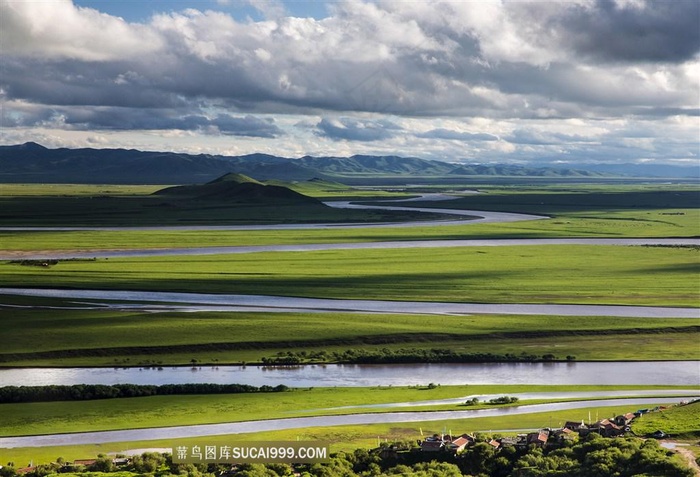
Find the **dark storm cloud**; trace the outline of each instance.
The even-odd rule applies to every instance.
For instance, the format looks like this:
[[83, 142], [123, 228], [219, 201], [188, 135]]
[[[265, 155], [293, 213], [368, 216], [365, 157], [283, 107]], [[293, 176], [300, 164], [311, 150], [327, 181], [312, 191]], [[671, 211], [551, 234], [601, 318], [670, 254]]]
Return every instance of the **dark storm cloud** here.
[[632, 108], [632, 114], [642, 117], [646, 116], [650, 118], [674, 116], [692, 116], [696, 117], [700, 116], [700, 108], [675, 108], [657, 107], [655, 108], [643, 107]]
[[635, 62], [639, 61], [662, 62], [681, 62], [693, 59], [700, 50], [700, 0], [646, 0], [640, 8], [633, 3], [621, 7], [612, 0], [597, 0], [593, 8], [578, 5], [571, 8], [558, 20], [560, 24], [555, 27], [560, 30], [560, 37], [576, 51], [585, 55], [607, 61]]
[[273, 119], [262, 119], [249, 115], [242, 117], [236, 117], [226, 114], [221, 114], [209, 122], [211, 126], [215, 126], [221, 133], [230, 135], [272, 138], [284, 135], [283, 131], [275, 125]]
[[182, 107], [187, 104], [184, 98], [163, 87], [163, 82], [167, 84], [168, 78], [161, 76], [158, 81], [147, 77], [150, 72], [141, 66], [122, 61], [118, 62], [86, 62], [74, 60], [46, 61], [8, 57], [3, 59], [3, 72], [0, 83], [6, 93], [7, 99], [19, 99], [41, 104], [68, 106], [76, 105], [111, 106], [138, 108], [169, 108]]
[[324, 118], [316, 125], [317, 129], [316, 134], [322, 136], [335, 140], [366, 141], [375, 141], [388, 139], [396, 135], [400, 127], [393, 123], [385, 120], [379, 121], [361, 120], [350, 118], [343, 118], [336, 120], [331, 120]]
[[75, 125], [87, 129], [146, 130], [164, 130], [173, 129], [199, 131], [210, 134], [218, 134], [266, 138], [273, 138], [285, 134], [282, 130], [276, 126], [272, 120], [261, 119], [250, 115], [242, 117], [237, 117], [226, 114], [220, 114], [211, 119], [203, 115], [165, 116], [159, 110], [118, 111], [110, 109], [103, 111], [91, 111], [84, 115], [70, 113], [66, 114], [66, 123]]
[[5, 115], [5, 126], [20, 127], [30, 127], [52, 125], [62, 125], [74, 130], [112, 130], [119, 131], [142, 130], [168, 130], [173, 129], [191, 131], [197, 131], [208, 134], [217, 134], [266, 138], [278, 137], [286, 134], [270, 119], [262, 119], [251, 115], [235, 116], [228, 114], [219, 114], [211, 118], [201, 114], [180, 114], [176, 111], [161, 109], [141, 109], [106, 107], [72, 107], [36, 108], [14, 111], [10, 108]]

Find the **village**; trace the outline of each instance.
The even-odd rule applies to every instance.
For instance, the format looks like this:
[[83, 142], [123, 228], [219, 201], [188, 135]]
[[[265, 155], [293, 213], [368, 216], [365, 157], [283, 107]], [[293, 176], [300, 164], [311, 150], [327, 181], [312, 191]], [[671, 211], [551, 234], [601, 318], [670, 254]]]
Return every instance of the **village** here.
[[[441, 462], [450, 461], [470, 451], [470, 447], [487, 444], [496, 454], [509, 448], [520, 453], [536, 449], [555, 449], [573, 445], [595, 433], [605, 439], [630, 436], [657, 439], [671, 437], [663, 430], [659, 429], [643, 436], [636, 435], [631, 427], [632, 422], [645, 414], [660, 412], [698, 402], [693, 400], [672, 405], [643, 409], [593, 421], [567, 421], [558, 428], [546, 427], [531, 432], [502, 436], [478, 433], [455, 435], [451, 433], [437, 434], [416, 440], [382, 444], [374, 451], [386, 462], [403, 462], [407, 461], [424, 462], [428, 460]], [[50, 474], [65, 473], [101, 472], [106, 473], [125, 471], [144, 473], [153, 473], [167, 468], [181, 471], [183, 466], [172, 462], [170, 448], [144, 449], [142, 454], [133, 453], [110, 455], [101, 454], [95, 458], [70, 461], [60, 458], [49, 464], [37, 465], [31, 461], [26, 467], [0, 466], [0, 477], [10, 477], [25, 475], [32, 477], [42, 477]], [[214, 475], [235, 475], [244, 468], [239, 464], [211, 462], [202, 462], [202, 469], [194, 474], [200, 475], [207, 470]], [[291, 475], [302, 475], [293, 470]], [[296, 469], [295, 464], [290, 469]]]
[[[658, 406], [651, 409], [641, 409], [634, 412], [619, 415], [611, 419], [605, 418], [588, 424], [583, 421], [568, 421], [558, 428], [543, 428], [532, 432], [490, 439], [485, 441], [496, 450], [507, 447], [526, 448], [532, 445], [536, 447], [558, 446], [567, 441], [572, 441], [579, 437], [585, 437], [593, 433], [609, 438], [627, 435], [634, 435], [630, 425], [634, 419], [649, 412], [656, 412], [666, 410], [668, 406]], [[435, 434], [417, 442], [422, 452], [447, 452], [458, 453], [478, 442], [478, 436], [471, 434], [463, 434], [457, 436]], [[661, 439], [668, 436], [663, 430], [658, 430], [648, 437]], [[682, 402], [678, 405], [685, 405], [689, 402]]]

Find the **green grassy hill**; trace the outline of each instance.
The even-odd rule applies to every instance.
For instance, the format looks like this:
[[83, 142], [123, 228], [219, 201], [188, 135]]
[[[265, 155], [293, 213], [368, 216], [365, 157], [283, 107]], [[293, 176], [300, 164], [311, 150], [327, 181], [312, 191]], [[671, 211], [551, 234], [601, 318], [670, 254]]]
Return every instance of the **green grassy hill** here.
[[195, 200], [203, 200], [233, 202], [243, 204], [298, 204], [315, 204], [319, 201], [283, 186], [275, 185], [265, 185], [245, 175], [236, 173], [228, 173], [206, 184], [169, 187], [155, 192], [155, 195], [167, 197], [175, 197], [179, 198], [188, 197]]
[[646, 436], [660, 430], [673, 437], [682, 437], [695, 438], [700, 437], [700, 401], [696, 401], [689, 404], [680, 406], [674, 406], [667, 409], [653, 411], [643, 415], [633, 421], [632, 429], [638, 436]]

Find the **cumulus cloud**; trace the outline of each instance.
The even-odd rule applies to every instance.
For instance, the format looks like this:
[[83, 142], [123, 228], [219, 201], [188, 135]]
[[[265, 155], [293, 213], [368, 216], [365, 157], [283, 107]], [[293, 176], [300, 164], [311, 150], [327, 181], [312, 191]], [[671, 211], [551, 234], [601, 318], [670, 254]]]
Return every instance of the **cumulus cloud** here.
[[159, 36], [149, 27], [136, 24], [128, 24], [123, 20], [89, 8], [78, 8], [69, 0], [55, 0], [47, 2], [0, 0], [0, 43], [2, 47], [3, 55], [23, 55], [44, 58], [69, 58], [87, 61], [106, 61], [123, 59], [136, 51], [143, 53], [155, 52], [164, 46]]
[[[418, 115], [484, 115], [531, 117], [534, 104], [538, 115], [571, 116], [580, 108], [624, 105], [682, 107], [690, 99], [689, 88], [698, 77], [686, 74], [681, 65], [698, 53], [700, 38], [687, 27], [697, 16], [697, 1], [655, 2], [621, 8], [602, 0], [593, 4], [569, 2], [439, 2], [429, 5], [400, 2], [372, 3], [355, 0], [334, 4], [333, 15], [323, 19], [282, 17], [267, 21], [240, 23], [225, 13], [192, 9], [154, 16], [148, 24], [134, 24], [64, 1], [44, 3], [2, 1], [3, 60], [7, 63], [6, 88], [10, 97], [54, 104], [131, 105], [138, 108], [206, 98], [250, 111], [310, 110], [363, 111]], [[581, 61], [580, 55], [625, 59], [625, 65], [612, 66]], [[649, 41], [634, 40], [628, 30], [642, 32]], [[276, 2], [255, 2], [273, 8]], [[615, 31], [622, 39], [610, 39]]]
[[582, 144], [586, 143], [591, 144], [599, 144], [600, 139], [593, 135], [569, 134], [549, 131], [532, 128], [519, 128], [514, 130], [507, 136], [504, 139], [511, 143], [523, 145], [563, 145]]
[[[414, 153], [421, 147], [434, 147], [425, 154], [457, 154], [459, 142], [483, 143], [479, 153], [536, 154], [544, 147], [580, 147], [576, 131], [542, 135], [538, 120], [579, 120], [589, 125], [632, 117], [672, 128], [669, 118], [692, 118], [697, 132], [700, 37], [698, 26], [700, 3], [695, 0], [657, 1], [646, 0], [478, 1], [411, 2], [346, 0], [330, 3], [326, 18], [290, 17], [279, 0], [245, 0], [264, 14], [264, 21], [238, 20], [223, 12], [192, 8], [156, 14], [136, 24], [63, 0], [44, 2], [0, 0], [0, 59], [3, 65], [0, 87], [6, 129], [42, 124], [64, 129], [129, 130], [173, 129], [274, 140], [285, 137], [284, 147], [317, 149], [340, 147], [345, 143]], [[444, 127], [436, 118], [487, 120], [487, 127]], [[284, 128], [284, 116], [311, 123], [313, 128]], [[407, 128], [405, 118], [425, 120], [421, 127]], [[507, 126], [512, 120], [527, 123], [518, 128]]]
[[421, 138], [442, 139], [465, 141], [495, 141], [499, 140], [498, 136], [486, 133], [473, 133], [461, 131], [457, 131], [443, 128], [438, 128], [428, 131], [416, 134], [416, 136]]

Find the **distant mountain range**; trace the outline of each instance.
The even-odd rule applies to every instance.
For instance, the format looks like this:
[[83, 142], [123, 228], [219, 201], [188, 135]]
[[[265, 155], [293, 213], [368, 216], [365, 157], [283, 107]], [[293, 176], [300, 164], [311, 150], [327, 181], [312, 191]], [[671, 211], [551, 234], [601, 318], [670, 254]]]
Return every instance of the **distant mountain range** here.
[[342, 178], [380, 176], [408, 176], [437, 177], [484, 176], [581, 177], [596, 177], [618, 175], [657, 177], [699, 177], [700, 171], [697, 167], [684, 168], [667, 166], [622, 165], [617, 168], [598, 168], [588, 165], [572, 166], [568, 168], [544, 167], [530, 167], [502, 164], [475, 165], [450, 163], [409, 157], [356, 155], [349, 157], [304, 157], [293, 159], [263, 154], [253, 154], [241, 156], [197, 155], [168, 152], [151, 152], [128, 149], [49, 149], [31, 141], [22, 145], [0, 146], [0, 183], [90, 183], [155, 184], [192, 184], [208, 182], [229, 173], [243, 174], [258, 180], [304, 181], [315, 177], [342, 182]]

